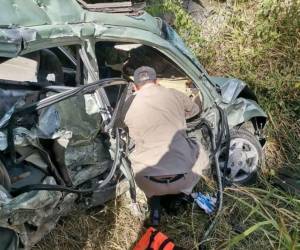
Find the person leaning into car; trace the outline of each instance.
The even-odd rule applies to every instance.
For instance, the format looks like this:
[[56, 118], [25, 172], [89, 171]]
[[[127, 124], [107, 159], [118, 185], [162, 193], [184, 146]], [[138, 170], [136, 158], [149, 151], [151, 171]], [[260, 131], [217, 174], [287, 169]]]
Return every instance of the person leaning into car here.
[[203, 170], [207, 168], [209, 163], [208, 155], [201, 146], [187, 136], [186, 131], [186, 120], [198, 114], [200, 110], [199, 106], [192, 101], [188, 96], [174, 89], [169, 89], [159, 85], [157, 81], [155, 70], [150, 67], [144, 66], [137, 69], [134, 73], [134, 87], [135, 93], [130, 101], [130, 105], [126, 113], [124, 121], [129, 130], [129, 134], [135, 143], [135, 149], [130, 155], [133, 170], [135, 174], [135, 180], [140, 189], [143, 190], [147, 197], [161, 196], [171, 194], [179, 194], [181, 193], [190, 194], [197, 183]]

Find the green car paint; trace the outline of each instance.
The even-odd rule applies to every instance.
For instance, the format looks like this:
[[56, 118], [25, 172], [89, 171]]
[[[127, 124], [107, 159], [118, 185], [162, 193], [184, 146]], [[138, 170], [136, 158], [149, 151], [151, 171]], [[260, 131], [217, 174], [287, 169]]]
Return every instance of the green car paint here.
[[[13, 57], [46, 48], [76, 44], [81, 46], [81, 55], [88, 73], [85, 83], [90, 83], [99, 79], [95, 47], [95, 43], [99, 41], [107, 41], [139, 43], [155, 48], [165, 55], [186, 73], [198, 87], [202, 95], [204, 113], [209, 116], [211, 109], [216, 102], [226, 110], [229, 124], [231, 128], [255, 118], [262, 122], [260, 128], [264, 127], [267, 116], [257, 103], [254, 95], [249, 92], [245, 83], [239, 79], [209, 76], [203, 67], [183, 43], [178, 35], [168, 25], [169, 37], [163, 32], [163, 21], [144, 12], [137, 15], [115, 14], [93, 12], [83, 9], [76, 0], [0, 0], [1, 13], [0, 18], [0, 57]], [[7, 231], [2, 232], [1, 227], [10, 228], [17, 232], [27, 232], [24, 223], [32, 218], [26, 211], [41, 209], [39, 215], [35, 218], [44, 228], [45, 232], [52, 230], [60, 216], [64, 215], [64, 209], [56, 213], [52, 213], [59, 201], [67, 205], [66, 210], [71, 206], [77, 197], [73, 194], [69, 194], [63, 197], [60, 192], [51, 192], [39, 191], [36, 196], [39, 200], [35, 198], [32, 192], [21, 195], [12, 199], [6, 204], [1, 204], [0, 222], [4, 220], [6, 224], [0, 224], [0, 232], [2, 236], [7, 238], [12, 237], [11, 244], [16, 245], [16, 235]], [[77, 155], [76, 162], [81, 156], [78, 152], [91, 150], [89, 145], [81, 145], [84, 149], [73, 147], [65, 155]], [[29, 246], [40, 240], [45, 233], [41, 232], [35, 239], [28, 239], [26, 234], [22, 235], [23, 242], [27, 242]], [[56, 184], [51, 176], [46, 178], [43, 184]], [[82, 176], [74, 176], [74, 182], [78, 183], [82, 180]], [[74, 159], [66, 158], [66, 164], [71, 163]], [[86, 175], [92, 175], [95, 173], [87, 170]], [[51, 214], [51, 217], [43, 217], [44, 214]], [[99, 159], [89, 159], [92, 163]], [[65, 115], [65, 119], [73, 119]], [[101, 148], [101, 144], [94, 146]], [[127, 185], [123, 190], [128, 189]], [[53, 223], [47, 224], [50, 220]], [[13, 222], [14, 226], [9, 225]], [[70, 114], [69, 110], [65, 112]]]
[[235, 126], [256, 117], [264, 118], [265, 123], [266, 114], [259, 106], [255, 100], [248, 100], [239, 96], [246, 84], [236, 79], [210, 77], [198, 61], [183, 44], [178, 34], [175, 40], [166, 39], [162, 31], [163, 21], [144, 12], [138, 15], [116, 14], [93, 12], [83, 9], [76, 0], [16, 0], [12, 1], [0, 0], [1, 11], [0, 22], [0, 56], [7, 57], [14, 57], [44, 48], [74, 44], [81, 44], [90, 62], [89, 75], [95, 75], [89, 78], [87, 82], [95, 81], [98, 69], [95, 54], [95, 42], [100, 41], [134, 42], [150, 46], [160, 51], [181, 68], [197, 85], [203, 97], [203, 108], [207, 109], [215, 103], [222, 104], [228, 113], [228, 119], [231, 127]]

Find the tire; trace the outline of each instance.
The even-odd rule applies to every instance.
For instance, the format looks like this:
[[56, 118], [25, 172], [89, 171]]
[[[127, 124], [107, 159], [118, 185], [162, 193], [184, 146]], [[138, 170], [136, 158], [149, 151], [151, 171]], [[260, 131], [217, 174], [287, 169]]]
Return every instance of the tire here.
[[[246, 185], [252, 184], [256, 181], [258, 173], [261, 169], [264, 163], [264, 158], [262, 146], [255, 135], [247, 129], [240, 127], [231, 129], [230, 134], [230, 151], [228, 164], [227, 171], [227, 178], [229, 182], [236, 184]], [[224, 170], [224, 156], [225, 148], [221, 149], [220, 161], [220, 165]], [[222, 164], [222, 159], [223, 161], [223, 167]]]

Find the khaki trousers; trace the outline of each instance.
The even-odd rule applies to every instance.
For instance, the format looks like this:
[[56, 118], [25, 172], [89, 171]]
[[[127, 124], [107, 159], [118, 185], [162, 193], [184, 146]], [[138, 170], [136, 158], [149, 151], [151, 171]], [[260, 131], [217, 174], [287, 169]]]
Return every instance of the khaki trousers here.
[[144, 191], [145, 195], [149, 198], [153, 196], [161, 196], [169, 194], [175, 194], [184, 193], [188, 195], [192, 193], [193, 188], [196, 186], [200, 179], [204, 174], [203, 172], [209, 168], [209, 161], [208, 152], [204, 151], [202, 146], [200, 148], [200, 153], [198, 158], [196, 162], [190, 172], [186, 173], [184, 177], [174, 182], [170, 183], [159, 183], [148, 179], [141, 173], [136, 174], [135, 178], [136, 182], [140, 189]]

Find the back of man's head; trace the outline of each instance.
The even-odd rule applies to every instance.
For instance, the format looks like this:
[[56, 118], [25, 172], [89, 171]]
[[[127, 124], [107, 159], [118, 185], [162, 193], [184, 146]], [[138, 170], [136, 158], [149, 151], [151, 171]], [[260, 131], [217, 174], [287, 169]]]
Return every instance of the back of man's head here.
[[138, 86], [141, 86], [147, 83], [156, 82], [157, 76], [156, 77], [156, 72], [153, 68], [146, 66], [142, 66], [135, 70], [134, 75], [134, 84]]

